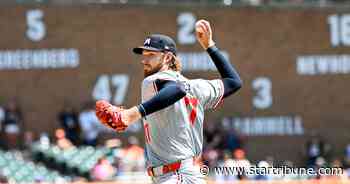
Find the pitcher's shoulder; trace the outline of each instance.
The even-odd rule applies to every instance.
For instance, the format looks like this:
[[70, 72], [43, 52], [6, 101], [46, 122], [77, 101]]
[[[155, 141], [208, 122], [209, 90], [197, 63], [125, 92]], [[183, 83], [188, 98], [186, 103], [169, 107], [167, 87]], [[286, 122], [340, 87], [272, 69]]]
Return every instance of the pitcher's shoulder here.
[[170, 70], [165, 70], [167, 71], [161, 71], [151, 75], [145, 78], [144, 81], [154, 81], [158, 79], [163, 80], [171, 80], [175, 81], [180, 78], [183, 78], [182, 74], [179, 72], [174, 71]]

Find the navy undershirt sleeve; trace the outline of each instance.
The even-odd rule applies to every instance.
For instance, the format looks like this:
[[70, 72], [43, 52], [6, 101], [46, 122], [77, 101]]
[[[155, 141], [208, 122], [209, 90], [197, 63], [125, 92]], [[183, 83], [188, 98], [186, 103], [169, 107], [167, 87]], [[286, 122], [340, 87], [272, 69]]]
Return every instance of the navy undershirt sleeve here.
[[150, 99], [143, 103], [137, 106], [142, 116], [143, 117], [144, 117], [154, 112], [158, 111], [167, 107], [173, 104], [182, 98], [186, 95], [186, 92], [184, 87], [182, 83], [173, 81], [161, 80], [159, 80], [159, 79], [155, 81], [158, 93]]
[[[167, 107], [173, 104], [185, 96], [186, 92], [184, 87], [181, 83], [173, 81], [162, 80], [158, 80], [155, 81], [158, 92], [155, 96], [143, 103], [137, 106], [143, 118], [144, 117], [154, 112], [158, 111]], [[240, 89], [242, 85], [242, 82], [238, 74], [232, 65], [223, 55], [216, 46], [213, 46], [209, 48], [208, 47], [207, 51], [221, 75], [224, 86], [224, 98], [234, 93]]]
[[233, 66], [223, 55], [216, 46], [212, 46], [207, 49], [207, 51], [213, 61], [219, 72], [222, 78], [222, 79], [224, 86], [224, 94], [223, 96], [224, 98], [234, 93], [239, 90], [242, 86], [242, 82], [239, 76], [239, 75]]

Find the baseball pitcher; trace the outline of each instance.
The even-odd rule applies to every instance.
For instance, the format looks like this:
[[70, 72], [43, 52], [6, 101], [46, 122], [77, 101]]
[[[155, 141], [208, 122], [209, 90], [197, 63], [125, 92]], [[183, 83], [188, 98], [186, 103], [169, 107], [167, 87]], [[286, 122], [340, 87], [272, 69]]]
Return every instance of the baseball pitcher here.
[[154, 183], [159, 184], [173, 184], [177, 183], [188, 184], [196, 184], [205, 183], [205, 178], [200, 173], [194, 162], [201, 154], [203, 143], [203, 129], [204, 111], [207, 109], [213, 109], [225, 98], [239, 90], [242, 84], [240, 77], [231, 64], [220, 52], [216, 46], [212, 38], [212, 30], [208, 21], [204, 20], [199, 20], [196, 24], [196, 37], [203, 49], [207, 51], [218, 70], [222, 79], [209, 80], [199, 79], [188, 79], [181, 74], [181, 64], [177, 56], [177, 51], [175, 43], [170, 37], [164, 35], [156, 34], [151, 35], [145, 39], [143, 46], [134, 48], [133, 52], [140, 55], [144, 71], [144, 78], [141, 91], [142, 95], [142, 103], [129, 109], [124, 109], [112, 105], [105, 101], [98, 101], [96, 104], [96, 114], [100, 121], [107, 126], [112, 128], [119, 132], [123, 131], [131, 124], [142, 118], [144, 126], [146, 147], [147, 170]]

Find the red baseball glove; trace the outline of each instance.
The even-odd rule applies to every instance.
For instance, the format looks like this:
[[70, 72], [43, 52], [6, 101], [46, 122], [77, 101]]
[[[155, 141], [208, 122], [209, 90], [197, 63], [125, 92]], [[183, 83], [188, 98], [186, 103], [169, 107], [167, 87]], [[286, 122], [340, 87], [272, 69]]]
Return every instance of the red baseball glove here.
[[121, 114], [120, 112], [124, 110], [124, 109], [120, 107], [114, 106], [108, 102], [104, 100], [100, 100], [96, 102], [96, 115], [99, 120], [102, 124], [119, 132], [124, 131], [128, 126], [122, 121]]

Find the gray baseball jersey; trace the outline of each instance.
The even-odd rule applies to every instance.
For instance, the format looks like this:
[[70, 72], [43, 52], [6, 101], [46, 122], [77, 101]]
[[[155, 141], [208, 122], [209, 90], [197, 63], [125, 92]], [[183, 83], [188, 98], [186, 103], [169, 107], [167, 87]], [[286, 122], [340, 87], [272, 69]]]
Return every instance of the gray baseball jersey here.
[[224, 88], [221, 79], [211, 80], [198, 79], [192, 80], [186, 78], [178, 72], [170, 70], [159, 72], [145, 78], [142, 83], [142, 102], [146, 101], [151, 98], [158, 92], [155, 83], [156, 79], [182, 82], [186, 88], [186, 96], [172, 105], [159, 111], [146, 116], [143, 120], [145, 135], [146, 149], [147, 165], [152, 167], [166, 164], [200, 155], [203, 143], [203, 129], [204, 111], [207, 109], [215, 108], [223, 98]]

